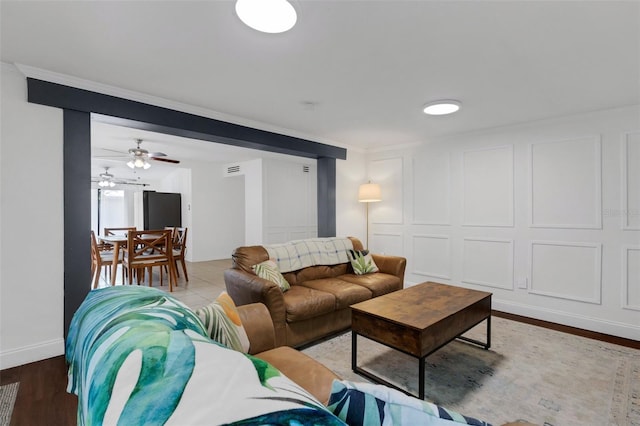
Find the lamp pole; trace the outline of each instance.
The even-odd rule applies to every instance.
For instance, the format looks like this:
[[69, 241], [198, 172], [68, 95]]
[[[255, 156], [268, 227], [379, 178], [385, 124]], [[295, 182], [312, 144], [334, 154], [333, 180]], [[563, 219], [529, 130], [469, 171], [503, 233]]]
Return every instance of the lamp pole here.
[[369, 230], [369, 204], [372, 202], [376, 202], [381, 201], [381, 192], [379, 184], [374, 184], [369, 181], [368, 183], [360, 185], [359, 190], [358, 197], [358, 201], [366, 204], [365, 208], [366, 212], [366, 242], [365, 249], [368, 250]]

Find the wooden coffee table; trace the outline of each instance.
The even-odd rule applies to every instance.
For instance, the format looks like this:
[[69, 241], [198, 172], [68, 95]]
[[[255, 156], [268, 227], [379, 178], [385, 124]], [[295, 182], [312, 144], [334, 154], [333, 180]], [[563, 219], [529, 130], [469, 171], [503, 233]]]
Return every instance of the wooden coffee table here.
[[[411, 395], [410, 393], [362, 368], [357, 366], [357, 336], [360, 335], [419, 359], [419, 398], [424, 399], [425, 358], [454, 339], [458, 338], [482, 346], [485, 350], [490, 348], [491, 324], [491, 293], [431, 282], [426, 282], [363, 302], [351, 306], [352, 312], [352, 367], [353, 371], [376, 382], [390, 386]], [[460, 335], [486, 319], [487, 328], [486, 343], [471, 339]]]

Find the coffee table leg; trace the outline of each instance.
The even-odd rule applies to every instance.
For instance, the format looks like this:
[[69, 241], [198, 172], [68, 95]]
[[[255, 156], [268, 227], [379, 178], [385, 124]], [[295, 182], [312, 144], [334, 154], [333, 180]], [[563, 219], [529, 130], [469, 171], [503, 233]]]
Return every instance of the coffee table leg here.
[[419, 382], [419, 399], [423, 400], [425, 395], [425, 358], [423, 358], [425, 357], [419, 358], [419, 378], [418, 376]]
[[353, 331], [352, 332], [352, 369], [355, 373], [356, 372], [357, 366], [357, 333]]
[[486, 344], [484, 347], [485, 350], [488, 350], [491, 346], [491, 316], [488, 316], [487, 321], [487, 333]]

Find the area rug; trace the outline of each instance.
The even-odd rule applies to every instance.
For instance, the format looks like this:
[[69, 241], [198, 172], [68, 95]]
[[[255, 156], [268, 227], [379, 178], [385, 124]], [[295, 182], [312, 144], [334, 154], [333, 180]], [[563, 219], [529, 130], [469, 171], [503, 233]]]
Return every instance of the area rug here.
[[8, 426], [10, 422], [19, 386], [19, 382], [15, 382], [7, 385], [0, 386], [0, 426]]
[[[516, 420], [524, 420], [545, 426], [590, 425], [640, 426], [640, 351], [501, 318], [493, 317], [492, 322], [492, 347], [488, 352], [477, 346], [456, 340], [426, 358], [425, 399], [456, 411], [497, 425]], [[416, 359], [359, 336], [358, 341], [358, 364], [394, 384], [417, 394], [418, 363]], [[354, 381], [368, 381], [351, 371], [351, 332], [304, 349], [305, 353], [323, 363], [344, 379]], [[483, 322], [465, 335], [478, 340], [485, 340], [486, 326]]]

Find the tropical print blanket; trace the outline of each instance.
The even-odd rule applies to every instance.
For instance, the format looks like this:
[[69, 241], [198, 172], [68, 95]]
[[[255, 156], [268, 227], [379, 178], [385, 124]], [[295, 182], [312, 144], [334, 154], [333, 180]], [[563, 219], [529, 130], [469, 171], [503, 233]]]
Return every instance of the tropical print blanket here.
[[78, 425], [212, 425], [219, 424], [340, 425], [345, 424], [327, 411], [321, 403], [266, 362], [227, 348], [210, 340], [199, 318], [187, 307], [166, 293], [153, 288], [132, 286], [116, 286], [91, 291], [73, 317], [66, 344], [66, 357], [68, 365], [68, 391], [78, 395]]

